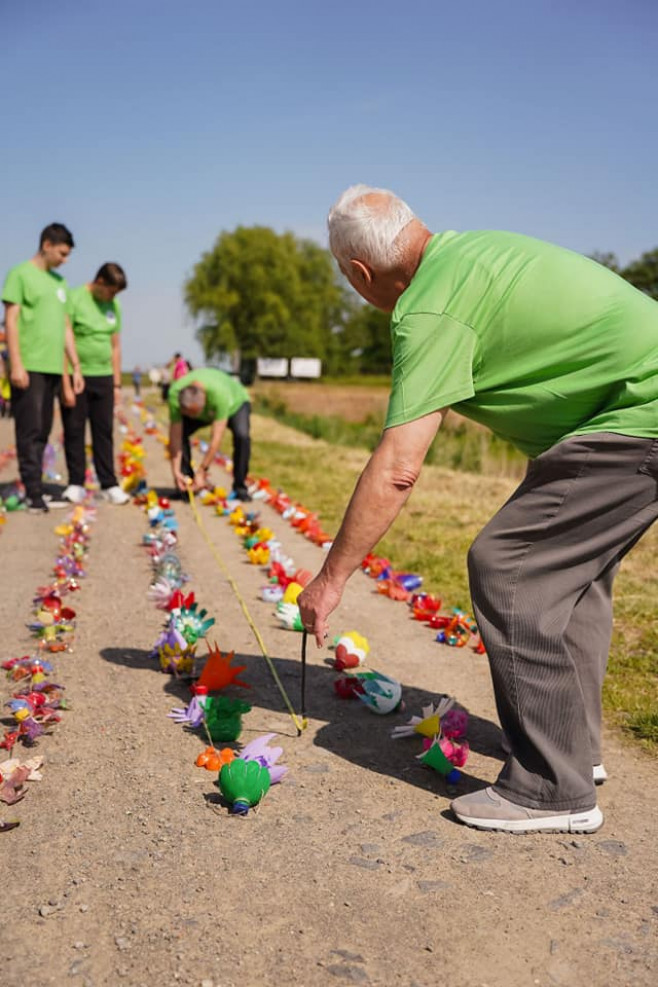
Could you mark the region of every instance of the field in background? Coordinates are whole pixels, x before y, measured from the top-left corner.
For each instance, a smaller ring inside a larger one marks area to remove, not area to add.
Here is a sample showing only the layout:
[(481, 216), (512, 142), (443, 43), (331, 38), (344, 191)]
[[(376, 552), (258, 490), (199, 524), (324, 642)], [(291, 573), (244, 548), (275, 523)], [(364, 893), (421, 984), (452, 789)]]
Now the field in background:
[[(251, 388), (255, 410), (316, 438), (325, 440), (333, 444), (373, 450), (379, 440), (386, 414), (389, 391), (388, 380), (384, 378), (362, 378), (357, 382), (271, 382), (259, 381)], [(450, 412), (427, 456), (426, 463), (449, 468), (500, 477), (520, 478), (525, 470), (526, 458), (509, 444), (495, 437), (486, 429)]]
[[(380, 431), (386, 404), (386, 388), (335, 384), (259, 384), (253, 389), (257, 408), (269, 401), (268, 417), (254, 416), (253, 474), (267, 476), (294, 497), (318, 511), (327, 529), (335, 533), (355, 482)], [(428, 463), (406, 509), (377, 549), (390, 558), (398, 569), (423, 574), (426, 588), (442, 597), (446, 606), (470, 607), (465, 560), (468, 546), (483, 525), (511, 493), (524, 469), (522, 456), (499, 455), (485, 431), (452, 416), (453, 422), (440, 431), (437, 443), (451, 449), (454, 458), (477, 460), (477, 471), (448, 469)], [(613, 641), (603, 704), (612, 720), (653, 750), (658, 750), (658, 529), (653, 528), (626, 559), (615, 585), (615, 616)], [(306, 436), (322, 429), (322, 420), (327, 431), (339, 431), (342, 442), (314, 441)], [(377, 421), (358, 420), (363, 413)], [(298, 423), (297, 429), (285, 427), (287, 422)], [(357, 444), (359, 433), (369, 440)], [(342, 421), (346, 428), (342, 433), (336, 422)]]

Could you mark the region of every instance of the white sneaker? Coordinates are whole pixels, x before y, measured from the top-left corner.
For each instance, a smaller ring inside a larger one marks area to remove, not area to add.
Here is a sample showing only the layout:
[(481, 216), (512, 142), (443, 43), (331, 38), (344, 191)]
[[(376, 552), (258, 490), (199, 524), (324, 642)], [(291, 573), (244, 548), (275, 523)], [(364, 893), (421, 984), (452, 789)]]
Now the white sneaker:
[(62, 495), (62, 499), (74, 504), (79, 504), (83, 502), (86, 496), (86, 492), (84, 487), (79, 485), (69, 485)]
[(588, 810), (563, 810), (549, 809), (539, 810), (521, 806), (506, 799), (492, 788), (492, 786), (454, 799), (450, 805), (453, 812), (461, 822), (477, 829), (519, 833), (545, 832), (592, 833), (598, 830), (603, 822), (603, 815), (596, 805)]
[(116, 485), (101, 492), (102, 498), (114, 505), (123, 505), (129, 503), (131, 499), (130, 496), (117, 485)]

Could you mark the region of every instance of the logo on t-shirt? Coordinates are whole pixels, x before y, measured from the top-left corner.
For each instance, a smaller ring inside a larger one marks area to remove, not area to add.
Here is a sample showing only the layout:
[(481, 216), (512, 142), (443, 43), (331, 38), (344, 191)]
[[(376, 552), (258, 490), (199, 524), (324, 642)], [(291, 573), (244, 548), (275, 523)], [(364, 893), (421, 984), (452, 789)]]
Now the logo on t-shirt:
[(59, 302), (65, 303), (67, 298), (65, 289), (63, 287), (59, 287), (56, 292), (57, 298), (61, 301)]
[(106, 318), (107, 322), (111, 325), (115, 325), (117, 321), (115, 311), (106, 311)]

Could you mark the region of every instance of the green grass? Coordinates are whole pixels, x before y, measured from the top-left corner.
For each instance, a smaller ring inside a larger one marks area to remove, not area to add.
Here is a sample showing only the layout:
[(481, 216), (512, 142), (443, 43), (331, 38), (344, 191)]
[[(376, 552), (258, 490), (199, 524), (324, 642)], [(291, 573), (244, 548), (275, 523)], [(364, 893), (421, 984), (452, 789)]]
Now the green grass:
[[(429, 451), (426, 460), (427, 464), (476, 473), (498, 476), (522, 477), (527, 459), (509, 444), (488, 432), (460, 419), (453, 419), (449, 417)], [(321, 439), (335, 445), (373, 450), (381, 435), (384, 420), (374, 415), (369, 415), (361, 422), (347, 421), (336, 415), (305, 414), (289, 409), (285, 401), (256, 393), (253, 409), (258, 413), (271, 417), (316, 439)]]

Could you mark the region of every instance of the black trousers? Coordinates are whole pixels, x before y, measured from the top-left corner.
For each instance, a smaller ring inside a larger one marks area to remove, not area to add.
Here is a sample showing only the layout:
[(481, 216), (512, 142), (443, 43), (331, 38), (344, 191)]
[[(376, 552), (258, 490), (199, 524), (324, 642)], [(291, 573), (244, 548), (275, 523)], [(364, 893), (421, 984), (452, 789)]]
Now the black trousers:
[[(227, 421), (227, 426), (233, 435), (233, 488), (237, 493), (246, 492), (246, 479), (248, 472), (250, 456), (250, 402), (245, 402)], [(199, 429), (207, 426), (207, 423), (182, 415), (182, 441), (181, 470), (184, 475), (193, 476), (191, 464), (190, 436)]]
[(85, 452), (85, 430), (87, 419), (90, 423), (92, 440), (93, 461), (101, 488), (105, 490), (118, 484), (114, 468), (113, 441), (113, 421), (114, 405), (113, 376), (85, 376), (85, 391), (76, 397), (75, 407), (65, 407), (62, 402), (61, 409), (64, 431), (64, 446), (70, 485), (84, 486), (86, 461)]
[(52, 427), (53, 417), (54, 399), (60, 384), (61, 375), (29, 371), (29, 386), (24, 389), (12, 387), (11, 396), (12, 411), (15, 422), (16, 449), (20, 475), (29, 499), (39, 499), (43, 494), (42, 475), (43, 469), (42, 464), (44, 450)]

